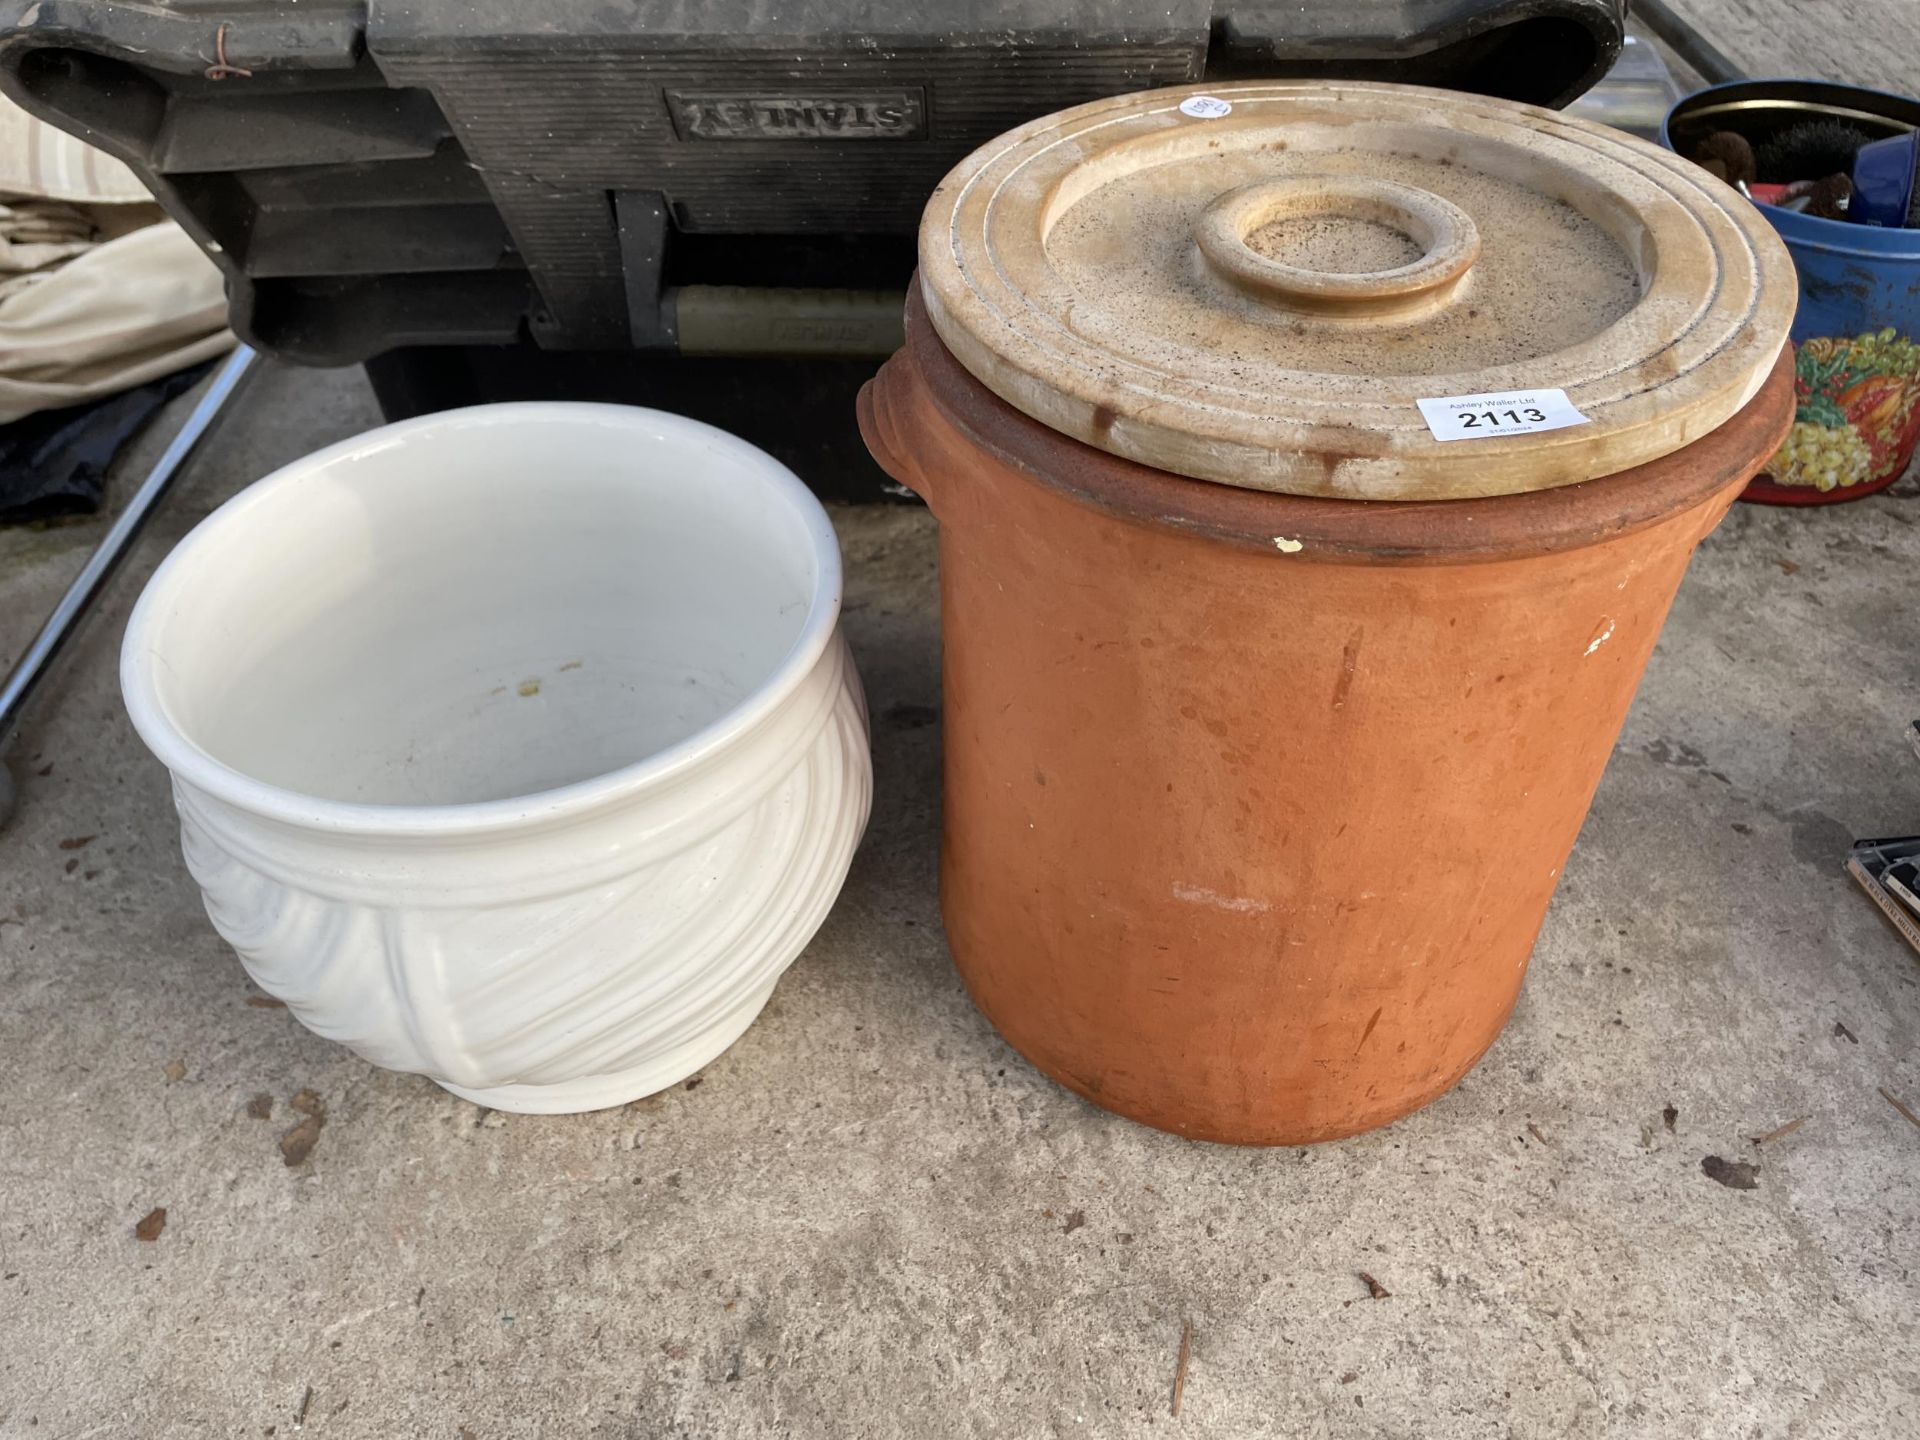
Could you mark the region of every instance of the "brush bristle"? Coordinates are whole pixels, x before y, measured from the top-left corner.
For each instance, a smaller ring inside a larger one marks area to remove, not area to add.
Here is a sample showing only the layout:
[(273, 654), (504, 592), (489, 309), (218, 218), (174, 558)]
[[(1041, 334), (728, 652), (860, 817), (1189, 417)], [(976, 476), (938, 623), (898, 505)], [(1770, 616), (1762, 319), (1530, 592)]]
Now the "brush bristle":
[(1733, 132), (1717, 131), (1706, 136), (1695, 148), (1691, 157), (1695, 163), (1729, 184), (1751, 183), (1758, 178), (1753, 149), (1745, 138)]
[(1809, 194), (1806, 213), (1823, 219), (1844, 219), (1853, 191), (1852, 182), (1847, 175), (1838, 173), (1826, 177), (1815, 183)]
[(1797, 123), (1756, 147), (1756, 161), (1761, 181), (1781, 184), (1850, 170), (1857, 151), (1872, 139), (1868, 133), (1842, 121), (1823, 119)]

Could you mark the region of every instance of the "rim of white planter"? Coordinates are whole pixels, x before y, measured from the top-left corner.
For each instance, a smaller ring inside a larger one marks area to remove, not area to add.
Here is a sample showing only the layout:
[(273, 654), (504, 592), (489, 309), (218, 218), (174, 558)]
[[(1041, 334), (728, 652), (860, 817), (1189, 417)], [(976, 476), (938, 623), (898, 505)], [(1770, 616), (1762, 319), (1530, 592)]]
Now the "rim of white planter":
[[(508, 402), (443, 412), (382, 427), (295, 460), (228, 500), (194, 528), (159, 566), (134, 609), (123, 641), (120, 668), (124, 699), (135, 729), (159, 760), (181, 780), (244, 811), (291, 825), (338, 834), (389, 837), (475, 836), (575, 817), (622, 801), (696, 765), (763, 721), (811, 673), (835, 635), (844, 586), (836, 534), (820, 502), (790, 469), (749, 442), (704, 422), (644, 407), (586, 402)], [(499, 799), (434, 805), (355, 803), (324, 799), (261, 781), (221, 761), (189, 737), (167, 708), (156, 674), (161, 634), (206, 552), (262, 522), (298, 488), (324, 472), (391, 448), (432, 442), (457, 432), (531, 422), (607, 426), (631, 431), (637, 440), (687, 442), (740, 463), (739, 483), (763, 486), (768, 503), (784, 506), (810, 546), (816, 578), (806, 619), (788, 653), (746, 697), (702, 728), (638, 761), (567, 785)]]

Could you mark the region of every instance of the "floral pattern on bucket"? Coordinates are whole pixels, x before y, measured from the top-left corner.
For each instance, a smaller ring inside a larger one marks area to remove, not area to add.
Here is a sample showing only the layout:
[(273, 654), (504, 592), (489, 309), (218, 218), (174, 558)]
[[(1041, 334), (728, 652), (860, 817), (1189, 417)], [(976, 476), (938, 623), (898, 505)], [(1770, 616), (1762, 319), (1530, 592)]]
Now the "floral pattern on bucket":
[(1852, 498), (1891, 483), (1905, 470), (1920, 435), (1920, 343), (1888, 327), (1851, 337), (1821, 337), (1802, 342), (1796, 350), (1797, 423), (1754, 488), (1798, 492), (1787, 497), (1805, 504)]

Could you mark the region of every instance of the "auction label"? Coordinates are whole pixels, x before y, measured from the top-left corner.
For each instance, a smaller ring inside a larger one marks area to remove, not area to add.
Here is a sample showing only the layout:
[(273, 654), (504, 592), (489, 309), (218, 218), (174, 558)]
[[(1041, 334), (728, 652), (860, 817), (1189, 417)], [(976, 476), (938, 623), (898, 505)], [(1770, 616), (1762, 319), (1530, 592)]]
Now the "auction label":
[(1440, 441), (1487, 439), (1548, 431), (1591, 423), (1570, 401), (1563, 389), (1554, 388), (1423, 399), (1415, 401), (1434, 437)]

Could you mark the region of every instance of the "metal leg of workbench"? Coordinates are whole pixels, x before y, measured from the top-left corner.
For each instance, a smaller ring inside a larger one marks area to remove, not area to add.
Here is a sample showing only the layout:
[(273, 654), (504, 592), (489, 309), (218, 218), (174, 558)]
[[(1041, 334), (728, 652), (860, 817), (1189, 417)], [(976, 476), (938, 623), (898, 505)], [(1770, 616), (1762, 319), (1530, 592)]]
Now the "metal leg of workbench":
[[(0, 758), (9, 749), (27, 701), (79, 626), (150, 518), (255, 363), (257, 353), (243, 344), (224, 363), (171, 442), (129, 500), (0, 687)], [(14, 803), (15, 786), (4, 765), (0, 765), (0, 824), (4, 824)]]

